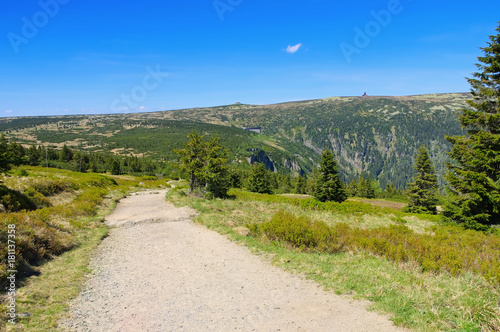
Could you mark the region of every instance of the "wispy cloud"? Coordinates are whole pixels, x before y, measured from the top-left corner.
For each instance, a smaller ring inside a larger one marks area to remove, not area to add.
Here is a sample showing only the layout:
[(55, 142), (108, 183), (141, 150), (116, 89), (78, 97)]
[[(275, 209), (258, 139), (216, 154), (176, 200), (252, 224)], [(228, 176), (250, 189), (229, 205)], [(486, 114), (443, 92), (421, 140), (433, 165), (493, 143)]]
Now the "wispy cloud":
[(293, 46), (289, 45), (286, 50), (287, 54), (288, 53), (294, 54), (295, 53), (301, 48), (302, 44), (301, 43), (297, 43), (299, 44)]
[(5, 113), (9, 114), (13, 112), (12, 110), (6, 110)]

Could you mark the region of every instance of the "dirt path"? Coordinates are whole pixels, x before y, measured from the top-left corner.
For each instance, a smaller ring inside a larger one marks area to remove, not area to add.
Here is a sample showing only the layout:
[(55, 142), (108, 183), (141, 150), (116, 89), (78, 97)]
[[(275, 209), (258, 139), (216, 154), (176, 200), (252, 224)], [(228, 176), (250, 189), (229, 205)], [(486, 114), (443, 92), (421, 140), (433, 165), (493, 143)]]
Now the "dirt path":
[(385, 317), (366, 310), (364, 302), (350, 300), (322, 290), (312, 282), (290, 274), (270, 265), (251, 253), (246, 248), (232, 242), (223, 236), (191, 222), (191, 209), (177, 208), (164, 200), (165, 191), (140, 193), (122, 200), (113, 214), (108, 217), (106, 222), (114, 228), (100, 246), (92, 264), (95, 274), (90, 278), (81, 294), (73, 303), (71, 318), (62, 324), (70, 331), (134, 331), (315, 331), (400, 331)]

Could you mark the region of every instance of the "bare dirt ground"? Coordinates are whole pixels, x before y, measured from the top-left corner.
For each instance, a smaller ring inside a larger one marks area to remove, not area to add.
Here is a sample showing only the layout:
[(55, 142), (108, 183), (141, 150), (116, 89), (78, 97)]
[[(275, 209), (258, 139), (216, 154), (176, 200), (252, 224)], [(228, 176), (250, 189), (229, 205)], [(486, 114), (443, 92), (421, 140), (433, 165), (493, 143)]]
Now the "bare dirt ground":
[(71, 331), (134, 331), (343, 331), (402, 331), (384, 316), (366, 310), (367, 302), (352, 300), (321, 289), (314, 283), (276, 268), (250, 252), (247, 248), (230, 241), (225, 237), (191, 221), (194, 212), (187, 208), (177, 208), (165, 201), (165, 191), (138, 193), (122, 200), (113, 214), (107, 217), (106, 223), (114, 227), (100, 246), (91, 264), (95, 272), (89, 279), (80, 295), (72, 304), (71, 317), (60, 324), (63, 329)]

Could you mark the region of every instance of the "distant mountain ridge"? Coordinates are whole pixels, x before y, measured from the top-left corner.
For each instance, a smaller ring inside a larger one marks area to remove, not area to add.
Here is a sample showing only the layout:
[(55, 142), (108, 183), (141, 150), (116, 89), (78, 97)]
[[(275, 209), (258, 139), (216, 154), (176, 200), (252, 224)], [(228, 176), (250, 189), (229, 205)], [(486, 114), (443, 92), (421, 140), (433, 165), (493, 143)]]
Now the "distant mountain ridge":
[[(144, 154), (159, 158), (174, 159), (172, 150), (181, 146), (187, 132), (193, 128), (207, 134), (219, 133), (222, 141), (229, 149), (233, 162), (241, 165), (257, 161), (265, 162), (268, 168), (280, 172), (309, 173), (319, 160), (319, 152), (326, 147), (335, 152), (345, 181), (350, 181), (361, 174), (378, 180), (383, 188), (389, 181), (402, 189), (413, 175), (413, 161), (418, 147), (424, 143), (428, 146), (442, 184), (450, 144), (445, 140), (445, 135), (458, 135), (463, 133), (458, 121), (460, 110), (467, 107), (466, 100), (472, 97), (467, 93), (452, 93), (394, 97), (339, 97), (265, 105), (247, 105), (239, 103), (224, 106), (146, 113), (52, 117), (6, 118), (0, 119), (0, 130), (24, 144), (41, 143), (79, 145), (88, 150), (104, 150), (122, 154)], [(262, 134), (247, 131), (242, 128), (261, 127)]]

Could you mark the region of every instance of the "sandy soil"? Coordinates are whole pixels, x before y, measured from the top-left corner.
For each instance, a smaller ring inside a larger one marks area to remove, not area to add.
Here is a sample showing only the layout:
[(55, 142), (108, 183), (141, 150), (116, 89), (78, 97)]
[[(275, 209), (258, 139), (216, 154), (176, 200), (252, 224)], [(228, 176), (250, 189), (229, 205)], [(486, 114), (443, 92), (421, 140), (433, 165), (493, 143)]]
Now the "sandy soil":
[(187, 208), (176, 208), (164, 199), (165, 191), (139, 193), (122, 200), (106, 221), (113, 229), (100, 246), (91, 264), (95, 272), (89, 279), (80, 295), (72, 304), (71, 317), (62, 324), (63, 329), (74, 331), (231, 331), (400, 331), (386, 317), (366, 310), (367, 302), (351, 300), (320, 289), (315, 283), (283, 271), (249, 252), (247, 248), (230, 241), (225, 237), (191, 221), (194, 212)]

